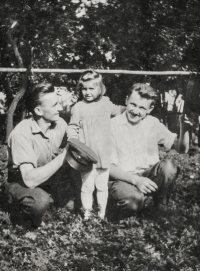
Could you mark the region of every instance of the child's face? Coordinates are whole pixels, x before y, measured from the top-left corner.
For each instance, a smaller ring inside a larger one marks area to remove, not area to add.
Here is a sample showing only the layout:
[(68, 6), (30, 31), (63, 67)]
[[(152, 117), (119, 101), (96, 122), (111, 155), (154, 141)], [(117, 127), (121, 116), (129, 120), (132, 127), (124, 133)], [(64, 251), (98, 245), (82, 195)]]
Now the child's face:
[(149, 100), (145, 98), (143, 98), (135, 91), (134, 90), (130, 97), (126, 99), (126, 103), (127, 107), (126, 110), (128, 121), (133, 124), (136, 124), (140, 122), (141, 120), (145, 118), (147, 114), (148, 114), (152, 111), (154, 107), (152, 104), (152, 100)]
[(101, 91), (99, 87), (97, 86), (99, 85), (96, 85), (94, 80), (90, 81), (88, 81), (83, 83), (82, 89), (82, 93), (83, 99), (87, 101), (87, 102), (91, 102), (95, 100), (101, 95)]

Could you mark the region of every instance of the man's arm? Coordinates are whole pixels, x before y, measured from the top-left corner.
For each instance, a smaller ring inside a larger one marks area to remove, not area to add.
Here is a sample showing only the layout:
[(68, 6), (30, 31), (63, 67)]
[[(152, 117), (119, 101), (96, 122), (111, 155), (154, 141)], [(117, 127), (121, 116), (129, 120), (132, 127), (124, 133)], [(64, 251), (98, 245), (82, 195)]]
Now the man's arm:
[(23, 180), (27, 187), (32, 188), (33, 188), (41, 184), (47, 180), (55, 173), (59, 170), (62, 165), (63, 165), (66, 154), (66, 149), (64, 149), (64, 151), (60, 154), (57, 157), (47, 164), (41, 167), (35, 168), (34, 168), (32, 164), (28, 163), (25, 163), (20, 166), (20, 170), (22, 177)]
[(126, 182), (137, 187), (141, 192), (145, 194), (153, 192), (155, 192), (158, 188), (156, 184), (148, 178), (139, 176), (125, 172), (118, 167), (112, 164), (111, 163), (110, 172), (110, 177), (117, 180), (117, 181), (121, 181)]
[(179, 138), (175, 140), (173, 147), (177, 152), (182, 153), (187, 153), (189, 149), (189, 131), (192, 125), (192, 124), (184, 114), (183, 114), (179, 116), (180, 128), (180, 134)]
[(114, 117), (121, 114), (126, 111), (126, 106), (120, 105), (116, 105), (109, 100), (110, 107), (111, 111), (111, 117)]
[(70, 122), (68, 125), (67, 133), (68, 139), (70, 138), (74, 138), (78, 139), (79, 132), (80, 126), (80, 111), (79, 113), (80, 108), (80, 104), (78, 102), (77, 104), (73, 106), (71, 113), (71, 117)]

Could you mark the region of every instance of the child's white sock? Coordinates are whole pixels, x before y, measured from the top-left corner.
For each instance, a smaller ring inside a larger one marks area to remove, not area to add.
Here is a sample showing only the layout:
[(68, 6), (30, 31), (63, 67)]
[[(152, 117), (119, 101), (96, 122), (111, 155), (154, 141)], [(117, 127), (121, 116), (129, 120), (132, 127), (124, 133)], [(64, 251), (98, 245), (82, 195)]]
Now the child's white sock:
[(104, 219), (105, 215), (106, 208), (107, 204), (108, 195), (108, 191), (97, 191), (97, 199), (99, 207), (99, 209), (98, 216), (102, 219)]
[(81, 192), (81, 197), (82, 205), (84, 209), (85, 213), (84, 214), (84, 218), (87, 219), (90, 217), (90, 212), (92, 209), (93, 199), (93, 195), (94, 194), (90, 193)]

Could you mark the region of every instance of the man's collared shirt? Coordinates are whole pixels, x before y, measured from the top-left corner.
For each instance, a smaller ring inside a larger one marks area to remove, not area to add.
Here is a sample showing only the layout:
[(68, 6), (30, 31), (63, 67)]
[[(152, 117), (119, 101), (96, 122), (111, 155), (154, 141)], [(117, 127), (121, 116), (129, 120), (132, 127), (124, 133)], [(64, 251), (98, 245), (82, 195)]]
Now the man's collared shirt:
[(25, 163), (32, 164), (34, 168), (43, 166), (51, 161), (58, 153), (61, 145), (65, 136), (67, 128), (67, 124), (64, 120), (60, 118), (55, 124), (50, 127), (45, 135), (43, 133), (37, 123), (33, 118), (22, 120), (11, 133), (8, 140), (8, 165), (10, 170), (18, 170), (19, 166)]
[(129, 123), (125, 111), (124, 113), (116, 117), (111, 120), (112, 138), (112, 148), (111, 163), (117, 166), (126, 172), (131, 172), (136, 174), (142, 172), (159, 161), (159, 154), (158, 145), (164, 145), (167, 151), (171, 148), (177, 135), (171, 132), (156, 118), (152, 116), (146, 116), (142, 121), (137, 124), (133, 125)]

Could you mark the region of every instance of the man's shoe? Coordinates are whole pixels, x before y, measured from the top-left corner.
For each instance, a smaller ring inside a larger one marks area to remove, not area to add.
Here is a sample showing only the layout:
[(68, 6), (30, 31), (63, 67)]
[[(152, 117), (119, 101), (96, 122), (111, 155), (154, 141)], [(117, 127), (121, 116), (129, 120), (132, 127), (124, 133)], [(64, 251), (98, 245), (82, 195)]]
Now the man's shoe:
[(66, 205), (65, 204), (65, 209), (70, 212), (73, 212), (75, 208), (75, 206), (74, 199), (70, 199)]
[(105, 216), (105, 212), (102, 211), (102, 209), (101, 205), (98, 205), (98, 218), (101, 218), (99, 219), (104, 220)]

